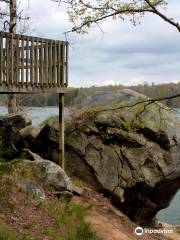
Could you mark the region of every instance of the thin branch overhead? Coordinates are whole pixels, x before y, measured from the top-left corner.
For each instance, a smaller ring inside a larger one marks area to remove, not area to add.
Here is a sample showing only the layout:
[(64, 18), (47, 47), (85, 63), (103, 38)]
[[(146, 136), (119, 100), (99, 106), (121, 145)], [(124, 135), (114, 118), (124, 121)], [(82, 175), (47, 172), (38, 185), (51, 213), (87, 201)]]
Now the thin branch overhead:
[(158, 10), (149, 0), (143, 0), (149, 5), (153, 11), (153, 13), (157, 15), (165, 21), (169, 23), (171, 25), (177, 28), (177, 29), (180, 33), (180, 24), (178, 22), (174, 22), (176, 21), (172, 18), (169, 18)]
[(180, 32), (180, 24), (172, 18), (165, 15), (160, 7), (167, 6), (167, 1), (163, 0), (138, 0), (140, 1), (129, 0), (125, 1), (121, 0), (51, 0), (56, 2), (66, 4), (67, 8), (67, 13), (68, 11), (70, 21), (72, 22), (74, 26), (69, 32), (85, 33), (88, 32), (88, 28), (94, 24), (101, 28), (100, 25), (103, 21), (110, 18), (124, 20), (127, 16), (134, 26), (140, 23), (139, 19), (145, 15), (143, 14), (149, 13), (154, 14), (158, 16), (165, 21), (174, 27)]

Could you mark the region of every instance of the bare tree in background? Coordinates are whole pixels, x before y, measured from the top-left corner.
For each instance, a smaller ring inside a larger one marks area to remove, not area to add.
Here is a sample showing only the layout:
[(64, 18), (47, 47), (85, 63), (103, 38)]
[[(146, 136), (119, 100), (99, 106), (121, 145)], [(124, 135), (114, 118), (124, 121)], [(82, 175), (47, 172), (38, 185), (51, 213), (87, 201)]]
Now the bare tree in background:
[[(1, 3), (5, 5), (0, 8), (0, 17), (3, 24), (3, 29), (4, 31), (8, 31), (13, 34), (16, 33), (17, 29), (17, 21), (25, 21), (29, 19), (28, 17), (22, 17), (22, 12), (18, 13), (17, 12), (17, 0), (0, 0)], [(14, 113), (18, 111), (17, 105), (16, 102), (16, 95), (14, 94), (8, 94), (8, 113)]]

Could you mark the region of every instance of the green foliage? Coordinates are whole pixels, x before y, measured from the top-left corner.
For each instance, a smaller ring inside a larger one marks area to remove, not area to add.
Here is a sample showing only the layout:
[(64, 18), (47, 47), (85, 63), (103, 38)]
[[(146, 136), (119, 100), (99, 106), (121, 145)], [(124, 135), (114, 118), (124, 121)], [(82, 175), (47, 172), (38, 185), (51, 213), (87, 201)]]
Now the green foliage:
[(25, 229), (29, 230), (33, 229), (36, 224), (36, 222), (35, 221), (31, 221), (27, 223), (26, 223), (24, 227)]
[[(150, 5), (144, 1), (140, 0), (131, 0), (127, 1), (119, 0), (114, 1), (112, 0), (106, 0), (90, 1), (86, 2), (78, 0), (65, 0), (64, 3), (66, 3), (67, 10), (69, 17), (69, 19), (72, 23), (74, 27), (72, 29), (73, 32), (84, 34), (84, 33), (88, 33), (89, 28), (95, 23), (99, 25), (103, 19), (111, 18), (114, 20), (119, 20), (123, 21), (129, 19), (130, 23), (131, 23), (135, 26), (140, 23), (140, 18), (144, 16), (144, 14), (150, 10), (157, 15), (157, 11), (154, 10), (154, 7), (161, 6), (168, 3), (165, 1), (151, 0)], [(53, 1), (60, 2), (57, 0), (51, 0)]]
[(5, 175), (10, 175), (12, 173), (13, 169), (13, 167), (14, 163), (12, 162), (0, 162), (0, 178)]
[[(62, 240), (60, 239), (67, 240), (95, 240), (96, 236), (91, 227), (88, 223), (86, 223), (84, 219), (85, 215), (85, 209), (80, 205), (70, 202), (69, 202), (64, 198), (62, 199), (61, 200), (61, 205), (63, 206), (59, 207), (56, 203), (57, 202), (51, 202), (48, 207), (49, 210), (55, 221), (55, 225), (44, 228), (43, 232), (45, 235), (53, 237), (54, 240)], [(59, 231), (60, 227), (64, 231)]]
[(81, 181), (83, 180), (77, 179), (76, 178), (73, 182), (74, 185), (81, 188), (85, 187), (85, 184)]
[(130, 131), (132, 127), (132, 121), (127, 121), (129, 120), (123, 122), (123, 128), (122, 126), (123, 130), (128, 131)]
[(12, 212), (13, 211), (15, 210), (15, 205), (10, 201), (9, 200), (9, 195), (10, 197), (12, 187), (14, 183), (12, 177), (11, 179), (12, 169), (12, 165), (9, 163), (0, 163), (0, 190), (1, 188), (0, 195), (0, 209), (6, 209)]
[(48, 236), (53, 238), (53, 240), (63, 240), (62, 236), (61, 235), (57, 230), (56, 227), (53, 227), (48, 226), (44, 227), (44, 228), (42, 232), (44, 235)]
[(17, 236), (15, 234), (7, 225), (4, 221), (0, 220), (0, 239), (3, 240), (17, 240)]
[[(98, 87), (94, 86), (87, 88), (69, 88), (67, 89), (67, 93), (65, 95), (65, 106), (72, 106), (76, 105), (77, 106), (81, 104), (90, 98), (95, 94), (100, 91), (116, 91), (120, 90), (125, 87), (121, 85), (116, 85), (114, 86), (110, 85), (108, 86), (102, 86)], [(180, 83), (174, 84), (176, 83), (171, 83), (167, 84), (159, 84), (161, 85), (152, 84), (150, 85), (146, 84), (134, 86), (130, 86), (127, 88), (129, 88), (153, 98), (160, 97), (162, 97), (174, 95), (180, 92)], [(39, 107), (50, 106), (58, 106), (58, 95), (56, 94), (42, 94), (28, 95), (27, 99), (25, 95), (18, 94), (18, 99), (20, 107), (21, 106), (35, 106)], [(179, 107), (180, 107), (180, 98), (176, 98), (178, 99), (166, 100), (165, 102), (168, 106)], [(1, 102), (3, 102), (6, 96), (2, 95), (0, 97)], [(0, 134), (1, 136), (1, 131), (5, 131), (2, 129), (0, 129)], [(2, 135), (4, 135), (3, 132)]]
[(67, 93), (66, 95), (65, 93), (65, 103), (66, 105), (70, 105), (73, 104), (74, 98), (75, 100), (78, 96), (80, 91), (80, 89), (76, 88), (70, 88)]
[(179, 226), (177, 227), (176, 228), (176, 232), (180, 234), (180, 226)]
[[(23, 208), (29, 207), (29, 203), (35, 204), (36, 209), (43, 212), (45, 208), (51, 220), (49, 226), (44, 226), (42, 231), (42, 225), (38, 227), (40, 227), (40, 231), (45, 235), (50, 237), (55, 240), (95, 240), (96, 238), (95, 234), (88, 223), (85, 222), (85, 209), (80, 205), (70, 202), (65, 196), (59, 200), (55, 198), (54, 200), (47, 199), (47, 201), (41, 202), (35, 201), (32, 195), (28, 195), (28, 194), (21, 190), (19, 194), (26, 194), (25, 199), (27, 200), (23, 201)], [(27, 166), (25, 162), (20, 161), (16, 161), (0, 163), (0, 213), (5, 213), (5, 212), (10, 214), (16, 210), (18, 211), (17, 204), (12, 196), (12, 192), (18, 191), (17, 184), (20, 181), (24, 179), (35, 179), (34, 176), (33, 169)], [(17, 232), (12, 232), (6, 224), (0, 222), (0, 240), (12, 240), (16, 239), (23, 240), (28, 240), (32, 239), (27, 235), (39, 224), (35, 224), (37, 220), (32, 218), (32, 220), (28, 222), (24, 223), (24, 232), (21, 234)], [(18, 234), (17, 236), (14, 234)]]
[(49, 117), (40, 123), (40, 126), (44, 126), (45, 125), (52, 119), (52, 120), (57, 117), (54, 115), (53, 115)]
[(24, 235), (19, 239), (22, 240), (31, 240), (31, 238), (29, 238), (26, 234)]

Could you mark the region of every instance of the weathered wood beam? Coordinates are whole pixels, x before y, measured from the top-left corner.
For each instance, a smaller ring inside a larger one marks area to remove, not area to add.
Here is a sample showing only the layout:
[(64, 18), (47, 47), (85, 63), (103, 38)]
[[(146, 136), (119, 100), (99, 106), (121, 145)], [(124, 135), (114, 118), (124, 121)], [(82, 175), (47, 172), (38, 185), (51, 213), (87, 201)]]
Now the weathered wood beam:
[(65, 128), (64, 123), (64, 95), (63, 93), (59, 93), (59, 163), (62, 168), (65, 169), (65, 150), (64, 133)]

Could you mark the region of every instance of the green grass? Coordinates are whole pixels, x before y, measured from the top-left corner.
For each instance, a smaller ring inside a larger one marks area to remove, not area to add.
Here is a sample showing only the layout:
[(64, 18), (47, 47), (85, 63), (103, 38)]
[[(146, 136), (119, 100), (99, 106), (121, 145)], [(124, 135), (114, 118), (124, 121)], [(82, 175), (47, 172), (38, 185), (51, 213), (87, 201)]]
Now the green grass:
[(28, 230), (32, 230), (36, 224), (36, 222), (34, 221), (33, 221), (26, 223), (24, 226), (24, 228)]
[(0, 240), (31, 240), (31, 238), (30, 238), (26, 235), (21, 236), (17, 237), (16, 233), (2, 220), (0, 220)]
[(1, 219), (0, 221), (0, 239), (3, 240), (17, 240), (17, 238), (14, 232), (8, 227), (6, 223), (4, 223)]
[[(59, 200), (57, 199), (47, 201), (39, 203), (36, 203), (36, 208), (40, 210), (42, 208), (46, 208), (51, 219), (49, 226), (40, 227), (39, 231), (45, 235), (50, 237), (54, 240), (95, 240), (96, 238), (95, 232), (92, 229), (90, 224), (85, 222), (85, 208), (81, 205), (70, 202), (64, 197)], [(11, 199), (12, 190), (17, 189), (16, 181), (20, 179), (40, 179), (36, 175), (40, 174), (33, 171), (36, 171), (30, 168), (32, 167), (27, 167), (25, 162), (18, 160), (10, 162), (0, 162), (0, 212), (7, 212), (11, 213), (15, 211), (16, 207), (15, 203)], [(27, 233), (32, 231), (37, 224), (33, 220), (25, 223), (24, 224), (24, 232), (21, 234), (12, 230), (7, 224), (0, 220), (0, 240), (31, 240)], [(23, 203), (25, 208), (29, 201)], [(80, 185), (83, 183), (79, 182), (77, 183)], [(29, 198), (28, 194), (26, 199)], [(34, 196), (30, 196), (31, 198)], [(24, 194), (23, 192), (20, 193)]]
[(53, 240), (63, 240), (62, 236), (61, 235), (57, 230), (56, 227), (52, 227), (46, 226), (48, 227), (44, 227), (43, 231), (41, 232), (45, 235), (53, 238)]
[(85, 187), (85, 183), (83, 182), (79, 179), (75, 179), (73, 182), (74, 185), (80, 188), (84, 188)]
[(180, 234), (180, 226), (179, 226), (177, 227), (176, 228), (176, 232)]
[(54, 226), (45, 227), (43, 231), (43, 234), (51, 237), (55, 240), (94, 240), (96, 239), (96, 235), (94, 231), (92, 229), (90, 224), (85, 222), (85, 209), (81, 205), (70, 202), (68, 202), (64, 199), (61, 199), (61, 207), (60, 207), (55, 203), (57, 202), (51, 202), (48, 206), (49, 211), (55, 222)]

